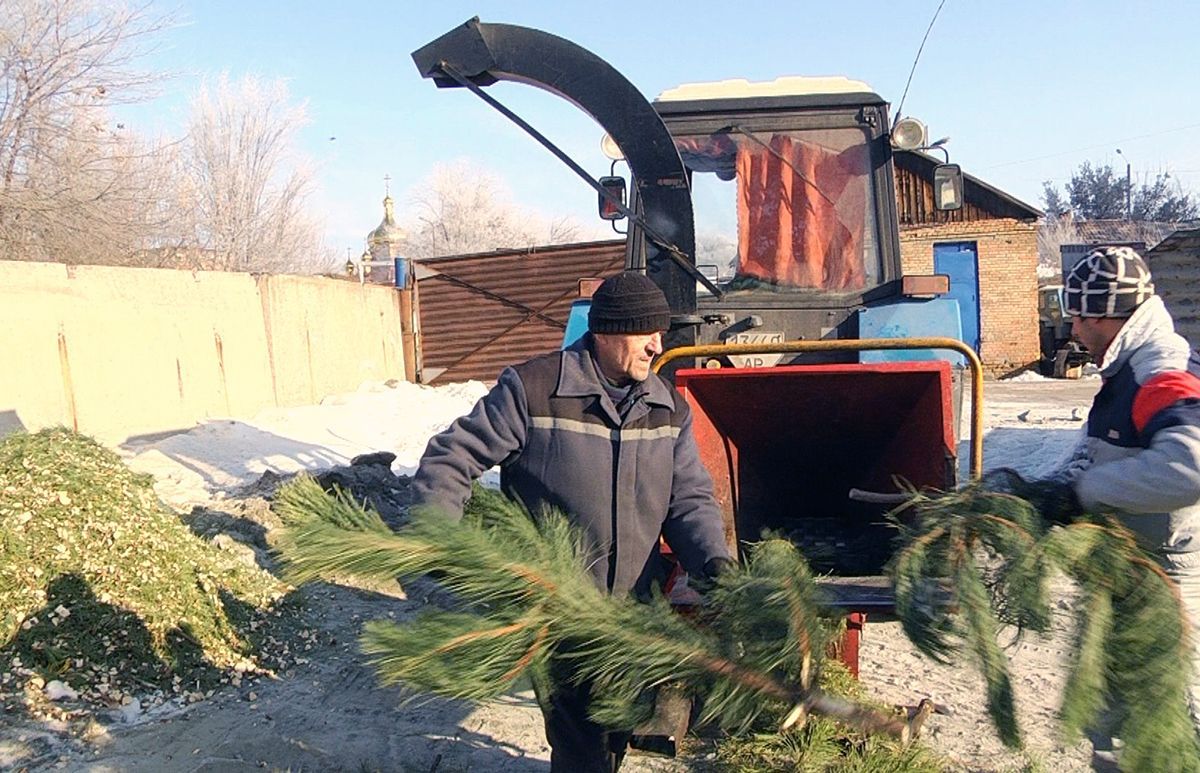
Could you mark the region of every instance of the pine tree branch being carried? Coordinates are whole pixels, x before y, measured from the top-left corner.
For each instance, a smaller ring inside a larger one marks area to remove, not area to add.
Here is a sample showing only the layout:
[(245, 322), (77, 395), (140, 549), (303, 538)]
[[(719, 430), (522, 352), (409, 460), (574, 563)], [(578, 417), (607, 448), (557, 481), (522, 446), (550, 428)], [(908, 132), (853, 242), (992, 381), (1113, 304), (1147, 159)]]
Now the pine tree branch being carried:
[[(1185, 623), (1186, 617), (1175, 583), (1137, 544), (1131, 532), (1112, 516), (1080, 516), (1061, 527), (1051, 528), (1066, 518), (1044, 519), (1030, 502), (1011, 494), (990, 492), (978, 485), (935, 498), (915, 496), (917, 516), (913, 525), (902, 527), (903, 544), (892, 564), (897, 610), (907, 635), (924, 654), (946, 663), (962, 649), (970, 650), (988, 686), (987, 706), (1003, 742), (1019, 747), (1020, 739), (1007, 663), (995, 637), (1002, 622), (1024, 631), (1046, 632), (1050, 626), (1049, 581), (1053, 572), (1062, 572), (1078, 585), (1084, 611), (1078, 618), (1074, 655), (1060, 707), (1063, 734), (1072, 739), (1085, 729), (1096, 729), (1106, 708), (1116, 723), (1113, 733), (1125, 742), (1119, 763), (1124, 770), (1200, 770), (1200, 750), (1188, 709), (1187, 690), (1192, 671), (1191, 647)], [(931, 602), (938, 577), (953, 579), (939, 588), (952, 594), (951, 605)]]
[(292, 582), (349, 574), (375, 580), (435, 573), (439, 582), (463, 601), (465, 611), (431, 611), (403, 624), (379, 621), (367, 624), (362, 643), (385, 683), (401, 682), (441, 696), (479, 701), (503, 695), (521, 675), (544, 669), (551, 654), (571, 661), (577, 678), (593, 681), (594, 719), (612, 727), (633, 727), (650, 716), (655, 689), (667, 684), (704, 699), (700, 720), (731, 730), (750, 728), (759, 718), (778, 714), (797, 726), (809, 714), (826, 716), (847, 726), (910, 740), (908, 722), (857, 702), (824, 693), (817, 685), (828, 634), (816, 585), (801, 554), (786, 540), (767, 540), (756, 549), (746, 567), (721, 576), (695, 623), (675, 613), (662, 597), (645, 604), (601, 593), (586, 570), (586, 551), (579, 533), (558, 513), (534, 517), (498, 493), (479, 489), (462, 523), (419, 512), (398, 534), (344, 495), (328, 497), (312, 479), (301, 478), (280, 490), (275, 507), (287, 525), (278, 547)]

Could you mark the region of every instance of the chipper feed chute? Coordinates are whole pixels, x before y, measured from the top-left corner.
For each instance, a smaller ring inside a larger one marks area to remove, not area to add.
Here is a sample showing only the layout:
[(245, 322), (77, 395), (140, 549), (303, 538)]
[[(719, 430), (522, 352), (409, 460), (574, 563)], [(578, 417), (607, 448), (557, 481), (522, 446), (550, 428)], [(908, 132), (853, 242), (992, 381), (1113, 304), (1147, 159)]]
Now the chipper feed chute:
[(851, 489), (896, 494), (898, 484), (945, 489), (954, 485), (956, 461), (951, 394), (951, 369), (946, 362), (898, 362), (894, 363), (797, 366), (746, 369), (682, 370), (675, 374), (675, 384), (691, 406), (701, 458), (713, 478), (731, 544), (756, 541), (764, 528), (787, 536), (800, 545), (816, 570), (846, 576), (879, 574), (890, 555), (894, 531), (883, 517), (891, 505), (851, 499)]

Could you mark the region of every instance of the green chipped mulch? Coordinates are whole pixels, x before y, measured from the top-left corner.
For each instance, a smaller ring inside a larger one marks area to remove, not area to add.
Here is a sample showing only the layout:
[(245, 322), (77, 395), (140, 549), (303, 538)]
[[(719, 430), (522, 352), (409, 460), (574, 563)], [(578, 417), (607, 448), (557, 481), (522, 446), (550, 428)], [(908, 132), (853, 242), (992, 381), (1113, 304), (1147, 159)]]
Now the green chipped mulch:
[(256, 648), (288, 587), (264, 571), (247, 565), (201, 540), (155, 498), (150, 477), (132, 473), (116, 454), (86, 437), (58, 427), (33, 434), (17, 433), (0, 441), (0, 690), (9, 692), (58, 680), (78, 691), (83, 699), (111, 703), (146, 689), (192, 696), (216, 683), (223, 671), (252, 672), (261, 670)]

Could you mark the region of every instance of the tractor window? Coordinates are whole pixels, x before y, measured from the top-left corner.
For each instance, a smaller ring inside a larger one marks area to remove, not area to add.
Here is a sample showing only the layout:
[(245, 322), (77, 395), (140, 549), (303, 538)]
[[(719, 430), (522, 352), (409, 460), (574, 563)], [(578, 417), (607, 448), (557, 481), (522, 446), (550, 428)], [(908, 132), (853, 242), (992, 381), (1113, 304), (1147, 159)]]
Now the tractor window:
[(691, 174), (697, 226), (697, 264), (710, 275), (715, 273), (724, 290), (815, 291), (862, 291), (880, 282), (880, 258), (875, 238), (873, 168), (865, 132), (851, 128), (831, 130), (750, 133), (736, 130), (698, 137), (682, 136), (675, 141)]

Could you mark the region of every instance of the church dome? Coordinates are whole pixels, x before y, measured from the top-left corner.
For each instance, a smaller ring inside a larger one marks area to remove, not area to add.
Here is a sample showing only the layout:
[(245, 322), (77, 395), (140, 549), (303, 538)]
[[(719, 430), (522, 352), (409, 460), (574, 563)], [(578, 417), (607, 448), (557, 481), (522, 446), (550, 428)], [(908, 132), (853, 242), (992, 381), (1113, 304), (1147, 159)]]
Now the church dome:
[(384, 211), (384, 218), (378, 227), (371, 231), (367, 238), (369, 246), (388, 246), (405, 241), (407, 237), (407, 232), (395, 223), (393, 199), (388, 195), (383, 199)]

